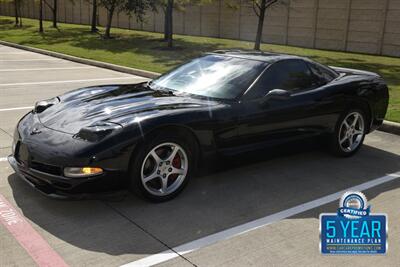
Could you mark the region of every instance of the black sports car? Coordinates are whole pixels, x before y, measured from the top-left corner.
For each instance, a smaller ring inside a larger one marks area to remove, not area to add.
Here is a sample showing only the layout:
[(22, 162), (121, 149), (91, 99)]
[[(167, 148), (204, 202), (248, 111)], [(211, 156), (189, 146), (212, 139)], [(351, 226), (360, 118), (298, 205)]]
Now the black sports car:
[(388, 89), (381, 76), (370, 72), (324, 66), (308, 59), (289, 55), (249, 52), (216, 51), (186, 63), (150, 82), (127, 85), (111, 85), (82, 88), (51, 99), (36, 103), (35, 108), (20, 120), (14, 134), (13, 155), (9, 156), (9, 161), (17, 173), (33, 186), (49, 196), (58, 197), (68, 197), (101, 191), (108, 191), (127, 187), (152, 201), (164, 201), (176, 196), (186, 185), (199, 159), (218, 154), (232, 154), (257, 149), (284, 141), (326, 134), (332, 151), (339, 156), (352, 156), (362, 145), (365, 135), (382, 124), (388, 105)]

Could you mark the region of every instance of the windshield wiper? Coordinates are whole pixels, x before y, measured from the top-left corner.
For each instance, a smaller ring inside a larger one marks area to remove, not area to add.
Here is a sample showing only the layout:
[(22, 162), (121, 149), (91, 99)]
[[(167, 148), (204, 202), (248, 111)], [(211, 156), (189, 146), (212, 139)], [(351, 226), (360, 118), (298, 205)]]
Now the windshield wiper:
[(176, 96), (175, 92), (173, 90), (165, 89), (159, 89), (156, 91), (159, 91), (169, 95)]
[(148, 81), (148, 82), (144, 84), (145, 87), (154, 91), (160, 92), (170, 95), (176, 96), (178, 94), (174, 93), (176, 92), (176, 90), (166, 89), (168, 88), (163, 89), (159, 88), (155, 88), (151, 86), (152, 82), (153, 81)]
[(164, 94), (166, 94), (176, 96), (175, 90), (167, 89), (163, 89), (157, 88), (157, 89), (155, 88), (151, 88), (152, 90), (160, 92)]

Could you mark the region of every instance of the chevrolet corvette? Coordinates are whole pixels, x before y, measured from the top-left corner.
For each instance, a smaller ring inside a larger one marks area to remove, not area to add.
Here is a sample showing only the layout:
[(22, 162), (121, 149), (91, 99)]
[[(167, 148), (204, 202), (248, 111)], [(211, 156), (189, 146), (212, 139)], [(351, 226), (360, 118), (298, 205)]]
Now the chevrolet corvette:
[(365, 135), (378, 128), (383, 122), (388, 106), (388, 88), (382, 77), (375, 73), (359, 70), (325, 66), (309, 59), (290, 55), (256, 52), (232, 51), (216, 51), (192, 60), (151, 81), (133, 84), (95, 86), (78, 89), (50, 99), (37, 102), (34, 108), (20, 120), (15, 130), (12, 155), (8, 157), (9, 162), (19, 176), (35, 188), (49, 196), (59, 198), (71, 198), (96, 193), (128, 188), (151, 201), (165, 201), (177, 196), (188, 183), (200, 160), (217, 155), (232, 155), (298, 139), (322, 136), (326, 139), (333, 154), (344, 157), (354, 155), (362, 145)]

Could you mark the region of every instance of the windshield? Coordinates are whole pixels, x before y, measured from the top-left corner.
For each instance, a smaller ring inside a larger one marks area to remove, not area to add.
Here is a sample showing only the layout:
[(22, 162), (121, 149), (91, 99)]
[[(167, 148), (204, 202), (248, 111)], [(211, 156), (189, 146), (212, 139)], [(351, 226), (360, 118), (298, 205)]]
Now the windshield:
[(218, 55), (210, 55), (195, 59), (158, 78), (151, 83), (151, 87), (157, 90), (158, 88), (162, 89), (173, 90), (208, 97), (227, 99), (234, 99), (246, 90), (266, 66), (265, 62)]

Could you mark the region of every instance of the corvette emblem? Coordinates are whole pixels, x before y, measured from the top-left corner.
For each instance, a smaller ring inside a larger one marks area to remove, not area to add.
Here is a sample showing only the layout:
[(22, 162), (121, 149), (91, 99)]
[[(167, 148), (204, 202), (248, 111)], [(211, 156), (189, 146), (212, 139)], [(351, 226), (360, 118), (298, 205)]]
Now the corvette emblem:
[(41, 133), (41, 131), (37, 128), (33, 128), (31, 132), (30, 131), (30, 135), (35, 135)]

